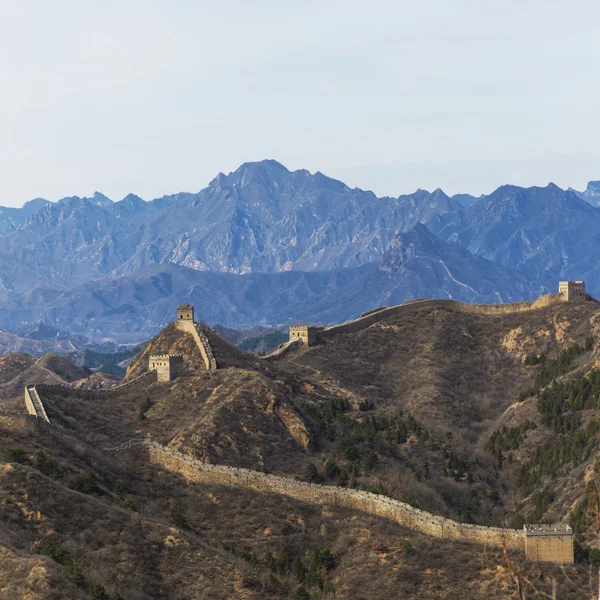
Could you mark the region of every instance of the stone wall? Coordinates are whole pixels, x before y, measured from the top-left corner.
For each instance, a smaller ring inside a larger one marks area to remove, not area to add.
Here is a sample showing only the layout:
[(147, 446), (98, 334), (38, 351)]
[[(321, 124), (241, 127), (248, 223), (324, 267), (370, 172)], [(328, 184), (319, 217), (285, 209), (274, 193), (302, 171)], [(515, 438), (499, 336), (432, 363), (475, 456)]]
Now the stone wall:
[(26, 407), (28, 414), (44, 420), (49, 423), (50, 422), (42, 402), (41, 398), (36, 390), (35, 386), (26, 386), (24, 394)]
[(262, 357), (265, 360), (273, 359), (279, 357), (283, 356), (289, 352), (292, 349), (299, 347), (303, 343), (297, 339), (295, 339), (286, 342), (280, 345), (275, 349), (268, 354)]
[(124, 389), (142, 382), (150, 382), (158, 380), (156, 371), (147, 371), (141, 375), (123, 384), (113, 388), (97, 390), (76, 389), (65, 385), (55, 384), (38, 384), (34, 386), (25, 386), (24, 399), (28, 414), (35, 416), (49, 422), (42, 400), (41, 394), (50, 393), (56, 395), (69, 395), (74, 394), (79, 397), (90, 398), (96, 398), (102, 396), (106, 397), (119, 393)]
[(366, 328), (388, 317), (398, 315), (416, 304), (430, 304), (476, 314), (504, 314), (537, 310), (561, 302), (561, 295), (543, 295), (533, 302), (523, 302), (503, 304), (474, 304), (464, 303), (452, 300), (420, 300), (410, 301), (404, 304), (375, 310), (367, 313), (357, 319), (325, 328), (317, 332), (317, 342), (332, 338), (339, 334), (356, 332)]
[(435, 537), (498, 547), (505, 543), (508, 549), (524, 551), (524, 531), (479, 526), (460, 523), (416, 509), (405, 503), (383, 496), (363, 491), (339, 487), (307, 483), (279, 476), (266, 474), (246, 469), (207, 464), (155, 443), (151, 442), (147, 445), (151, 462), (171, 471), (178, 472), (188, 480), (201, 483), (239, 487), (255, 491), (280, 494), (313, 504), (329, 504), (361, 511), (391, 520), (409, 529)]
[(310, 483), (242, 468), (208, 464), (147, 439), (130, 439), (116, 446), (103, 447), (86, 439), (84, 435), (44, 421), (23, 415), (59, 434), (85, 441), (100, 451), (117, 454), (141, 447), (147, 448), (149, 458), (152, 463), (172, 472), (178, 473), (191, 482), (242, 488), (258, 492), (281, 494), (310, 504), (339, 506), (363, 512), (391, 520), (411, 530), (442, 539), (468, 542), (485, 546), (501, 547), (504, 543), (508, 549), (520, 551), (525, 550), (525, 535), (523, 530), (506, 529), (464, 524), (414, 508), (403, 502), (384, 496), (353, 489)]
[(208, 339), (204, 333), (198, 327), (192, 320), (178, 320), (177, 323), (178, 328), (183, 331), (191, 334), (195, 341), (199, 349), (205, 364), (207, 370), (217, 370), (217, 364)]
[(177, 374), (183, 370), (184, 363), (182, 355), (163, 354), (165, 355), (151, 355), (149, 358), (148, 367), (149, 371), (156, 371), (157, 375), (157, 380), (160, 382), (167, 382), (172, 380)]

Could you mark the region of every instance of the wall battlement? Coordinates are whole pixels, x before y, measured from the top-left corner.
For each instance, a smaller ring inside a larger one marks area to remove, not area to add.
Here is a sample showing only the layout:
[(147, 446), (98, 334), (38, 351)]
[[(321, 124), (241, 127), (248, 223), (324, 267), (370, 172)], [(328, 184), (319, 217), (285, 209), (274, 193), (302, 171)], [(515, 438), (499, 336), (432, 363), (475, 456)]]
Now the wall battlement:
[[(485, 546), (501, 547), (505, 545), (510, 550), (527, 551), (528, 537), (527, 528), (543, 528), (548, 526), (529, 525), (522, 530), (497, 528), (461, 523), (417, 509), (399, 500), (365, 491), (328, 485), (316, 484), (242, 468), (209, 464), (153, 441), (145, 439), (132, 439), (113, 447), (101, 447), (78, 433), (39, 419), (32, 420), (60, 434), (90, 442), (96, 449), (118, 455), (133, 448), (146, 447), (151, 461), (170, 471), (177, 472), (191, 482), (221, 485), (283, 495), (316, 505), (333, 505), (361, 511), (391, 520), (411, 530), (442, 539), (467, 542)], [(552, 550), (548, 553), (528, 554), (529, 559), (567, 565), (572, 558), (572, 542), (570, 555), (564, 541), (559, 552)], [(568, 533), (569, 527), (565, 525), (550, 526), (564, 529), (564, 534)], [(537, 539), (552, 539), (551, 534)]]
[(216, 370), (218, 366), (208, 339), (204, 333), (193, 320), (185, 319), (178, 319), (177, 326), (180, 330), (191, 334), (195, 341), (204, 361), (207, 370)]

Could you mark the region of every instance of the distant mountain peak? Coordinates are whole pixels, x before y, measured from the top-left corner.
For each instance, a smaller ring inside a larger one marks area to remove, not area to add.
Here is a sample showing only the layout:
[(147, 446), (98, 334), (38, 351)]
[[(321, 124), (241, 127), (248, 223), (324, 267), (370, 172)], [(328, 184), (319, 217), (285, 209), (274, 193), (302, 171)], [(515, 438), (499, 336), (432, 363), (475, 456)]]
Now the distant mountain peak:
[(93, 196), (92, 197), (92, 201), (99, 206), (109, 206), (114, 203), (113, 202), (108, 196), (106, 196), (101, 192), (94, 192)]
[(413, 228), (406, 232), (397, 234), (391, 241), (389, 249), (383, 254), (380, 269), (386, 272), (395, 272), (405, 263), (410, 260), (420, 256), (431, 255), (438, 255), (444, 251), (444, 247), (451, 245), (436, 236), (422, 223), (416, 223)]

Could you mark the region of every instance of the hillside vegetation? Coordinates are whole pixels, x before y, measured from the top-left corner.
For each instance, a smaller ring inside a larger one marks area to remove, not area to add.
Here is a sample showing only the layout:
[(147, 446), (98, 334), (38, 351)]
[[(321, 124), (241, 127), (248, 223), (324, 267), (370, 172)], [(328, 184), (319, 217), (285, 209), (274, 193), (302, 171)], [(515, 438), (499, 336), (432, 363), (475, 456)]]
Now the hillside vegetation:
[[(211, 330), (205, 329), (220, 369), (207, 372), (192, 338), (171, 324), (129, 364), (127, 381), (145, 371), (150, 353), (183, 353), (187, 370), (170, 383), (133, 384), (112, 395), (79, 390), (44, 392), (44, 402), (54, 429), (0, 413), (0, 449), (7, 464), (2, 469), (0, 542), (8, 564), (20, 557), (19, 569), (3, 571), (13, 587), (25, 590), (19, 598), (87, 597), (136, 599), (165, 598), (498, 598), (515, 597), (514, 581), (501, 550), (429, 538), (378, 518), (340, 508), (311, 505), (287, 498), (183, 480), (180, 475), (152, 464), (143, 450), (130, 450), (116, 457), (95, 449), (145, 437), (212, 463), (249, 468), (308, 481), (370, 490), (463, 522), (520, 528), (524, 522), (561, 521), (572, 522), (577, 534), (577, 565), (566, 570), (528, 564), (517, 551), (509, 556), (530, 597), (547, 597), (556, 578), (560, 598), (581, 598), (596, 588), (588, 573), (588, 561), (596, 561), (600, 426), (598, 356), (600, 305), (592, 301), (560, 303), (520, 312), (475, 309), (450, 301), (415, 302), (355, 333), (341, 333), (315, 346), (299, 348), (272, 362), (239, 351)], [(58, 426), (67, 427), (77, 438), (61, 435)]]

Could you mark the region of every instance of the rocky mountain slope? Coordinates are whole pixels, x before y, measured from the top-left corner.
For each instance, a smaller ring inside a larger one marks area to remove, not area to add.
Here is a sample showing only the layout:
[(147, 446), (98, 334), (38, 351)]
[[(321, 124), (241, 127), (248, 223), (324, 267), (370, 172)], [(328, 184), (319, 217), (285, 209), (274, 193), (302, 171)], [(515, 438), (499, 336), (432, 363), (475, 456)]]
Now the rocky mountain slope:
[(112, 335), (120, 342), (139, 342), (160, 329), (182, 298), (192, 302), (204, 321), (251, 328), (254, 323), (279, 324), (296, 320), (329, 324), (352, 318), (375, 307), (399, 303), (419, 297), (458, 297), (470, 302), (490, 302), (526, 300), (536, 297), (547, 288), (534, 284), (518, 273), (476, 256), (454, 243), (446, 242), (435, 236), (424, 225), (417, 225), (412, 230), (394, 237), (380, 262), (357, 268), (325, 272), (288, 272), (273, 274), (221, 274), (197, 271), (173, 265), (163, 266), (155, 265), (116, 279), (101, 280), (62, 293), (45, 305), (32, 308), (31, 319), (55, 320), (57, 325), (105, 339)]
[[(199, 193), (181, 193), (147, 202), (132, 194), (117, 203), (98, 193), (91, 198), (69, 197), (56, 203), (36, 202), (13, 213), (3, 230), (0, 221), (0, 327), (10, 330), (40, 321), (100, 340), (106, 337), (124, 342), (145, 340), (165, 326), (174, 305), (187, 300), (199, 306), (205, 322), (233, 327), (278, 326), (296, 319), (329, 322), (343, 320), (383, 303), (422, 296), (484, 301), (502, 298), (527, 299), (555, 289), (557, 279), (586, 279), (590, 292), (600, 291), (599, 264), (600, 209), (576, 194), (551, 184), (544, 188), (505, 186), (476, 200), (463, 194), (451, 199), (442, 190), (382, 198), (317, 173), (300, 170), (291, 172), (274, 160), (244, 164), (228, 175), (220, 174)], [(407, 234), (423, 224), (433, 237), (420, 244), (420, 258), (388, 280), (378, 280), (372, 294), (352, 291), (364, 286), (365, 271), (380, 279), (382, 261), (388, 260), (399, 235)], [(472, 286), (484, 264), (497, 288)], [(445, 242), (457, 243), (471, 254), (460, 254)], [(587, 194), (596, 189), (591, 181)]]

